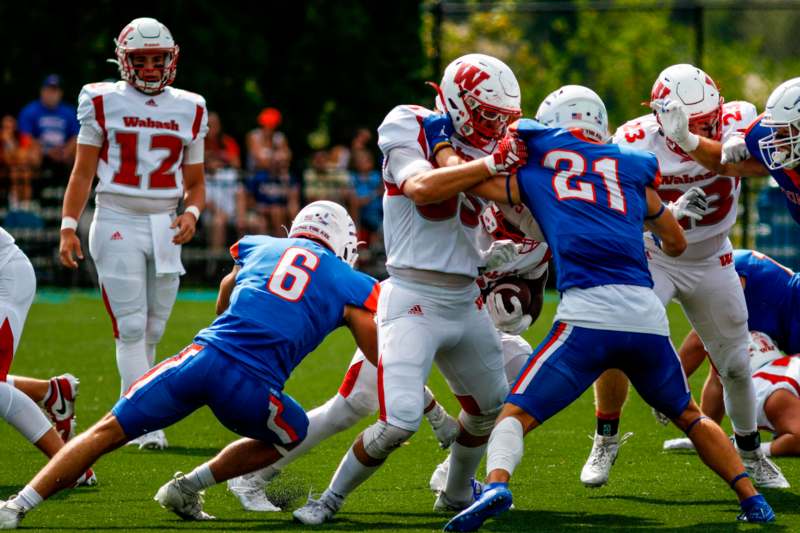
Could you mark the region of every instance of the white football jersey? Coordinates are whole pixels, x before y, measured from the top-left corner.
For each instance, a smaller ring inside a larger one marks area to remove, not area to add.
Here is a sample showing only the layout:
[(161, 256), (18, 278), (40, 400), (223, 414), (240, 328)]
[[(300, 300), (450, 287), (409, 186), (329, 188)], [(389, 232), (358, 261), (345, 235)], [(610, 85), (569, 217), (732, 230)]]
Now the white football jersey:
[(124, 81), (87, 84), (83, 87), (79, 96), (78, 118), (82, 128), (88, 128), (102, 135), (103, 140), (97, 171), (99, 182), (95, 191), (100, 192), (155, 199), (179, 199), (183, 193), (182, 165), (186, 148), (193, 142), (203, 140), (207, 131), (207, 111), (204, 99), (200, 95), (167, 86), (160, 94), (150, 95), (140, 92)]
[[(456, 197), (434, 204), (418, 206), (402, 192), (403, 184), (409, 177), (433, 168), (422, 123), (424, 117), (434, 112), (419, 106), (404, 105), (393, 108), (378, 129), (378, 144), (384, 156), (383, 174), (385, 189), (383, 200), (384, 214), (384, 237), (387, 256), (387, 266), (399, 269), (409, 268), (476, 277), (482, 261), (479, 251), (479, 240), (482, 230), (479, 219), (484, 203), (480, 198), (461, 192)], [(453, 138), (453, 145), (462, 156), (468, 159), (489, 155)]]
[(6, 264), (6, 263), (16, 249), (15, 240), (12, 235), (7, 232), (4, 228), (0, 227), (0, 267)]
[[(521, 252), (517, 258), (490, 271), (484, 271), (477, 281), (480, 288), (485, 289), (501, 278), (513, 276), (531, 280), (540, 278), (547, 270), (551, 253), (538, 225), (532, 214), (524, 205), (510, 206), (506, 204), (490, 204), (484, 210), (481, 216), (481, 222), (484, 230), (481, 235), (481, 248), (487, 251), (495, 239), (493, 235), (497, 230), (497, 222), (496, 217), (492, 212), (493, 205), (500, 209), (506, 221), (507, 230), (516, 231), (516, 236), (523, 239)], [(508, 223), (512, 224), (513, 228), (507, 227)]]
[[(658, 189), (659, 194), (665, 202), (674, 201), (693, 186), (699, 186), (705, 191), (710, 199), (710, 212), (697, 222), (687, 216), (680, 221), (686, 233), (687, 242), (691, 245), (727, 233), (736, 221), (738, 196), (740, 192), (740, 177), (720, 176), (710, 171), (686, 155), (677, 153), (669, 147), (654, 114), (651, 113), (630, 121), (618, 128), (613, 138), (614, 143), (652, 152), (656, 155), (660, 167), (661, 183)], [(758, 115), (754, 104), (742, 101), (735, 101), (723, 104), (721, 142), (725, 142), (730, 136), (747, 128)]]

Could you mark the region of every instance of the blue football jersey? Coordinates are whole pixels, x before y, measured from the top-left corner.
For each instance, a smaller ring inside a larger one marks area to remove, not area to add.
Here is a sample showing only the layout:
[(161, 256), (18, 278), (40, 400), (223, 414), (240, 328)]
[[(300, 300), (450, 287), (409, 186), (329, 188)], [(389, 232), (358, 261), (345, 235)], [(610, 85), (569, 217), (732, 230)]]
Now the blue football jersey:
[(734, 254), (735, 268), (738, 274), (745, 279), (744, 293), (748, 311), (748, 326), (751, 331), (759, 331), (769, 335), (781, 350), (789, 354), (800, 353), (800, 275), (793, 272), (764, 254), (750, 250), (736, 250)]
[(522, 199), (537, 220), (553, 253), (556, 269), (558, 290), (562, 292), (572, 287), (585, 288), (614, 284), (652, 287), (653, 283), (646, 260), (643, 237), (643, 226), (646, 209), (645, 186), (657, 187), (660, 180), (658, 161), (652, 153), (612, 144), (593, 143), (565, 129), (545, 127), (532, 120), (524, 119), (519, 122), (519, 135), (526, 142), (529, 154), (527, 163), (516, 174)]
[[(786, 204), (789, 212), (796, 222), (800, 225), (800, 172), (795, 169), (778, 169), (769, 171), (771, 175), (779, 185), (786, 199)], [(759, 148), (758, 141), (772, 134), (772, 130), (761, 125), (763, 113), (746, 129), (745, 139), (748, 150), (755, 159), (767, 166), (766, 158)]]
[(245, 236), (230, 249), (239, 269), (228, 309), (209, 326), (197, 334), (194, 342), (212, 345), (243, 364), (258, 376), (281, 387), (304, 357), (318, 346), (330, 332), (342, 325), (345, 306), (357, 306), (375, 312), (379, 290), (378, 282), (374, 278), (353, 269), (324, 246), (304, 238), (276, 238), (265, 236)]

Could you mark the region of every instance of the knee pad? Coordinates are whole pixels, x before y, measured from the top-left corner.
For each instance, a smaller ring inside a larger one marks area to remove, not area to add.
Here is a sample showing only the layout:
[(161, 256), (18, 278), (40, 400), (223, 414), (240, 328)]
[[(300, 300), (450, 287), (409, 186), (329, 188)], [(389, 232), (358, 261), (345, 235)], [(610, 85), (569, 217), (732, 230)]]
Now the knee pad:
[(370, 457), (379, 460), (385, 459), (390, 453), (401, 445), (412, 436), (414, 432), (394, 426), (382, 421), (378, 421), (367, 428), (363, 433), (362, 438), (365, 450)]
[(144, 287), (145, 280), (131, 274), (130, 276), (112, 275), (101, 276), (100, 282), (104, 300), (108, 311), (111, 316), (116, 328), (115, 334), (121, 340), (128, 342), (134, 342), (144, 337), (147, 317), (146, 312), (146, 297)]
[(742, 379), (750, 376), (750, 360), (748, 350), (748, 338), (744, 337), (736, 339), (724, 339), (714, 343), (709, 343), (707, 347), (715, 367), (719, 374), (722, 380), (733, 379)]
[(118, 333), (118, 338), (122, 341), (128, 343), (138, 341), (144, 339), (147, 319), (143, 308), (128, 314), (123, 314), (116, 316)]
[(350, 428), (366, 417), (374, 413), (375, 409), (365, 409), (358, 404), (352, 402), (352, 397), (345, 398), (338, 394), (328, 402), (327, 406), (326, 419), (331, 426), (338, 432), (346, 430)]
[(466, 432), (474, 436), (485, 436), (490, 434), (494, 426), (495, 421), (501, 409), (501, 406), (487, 413), (478, 415), (470, 414), (463, 410), (459, 413), (459, 421)]

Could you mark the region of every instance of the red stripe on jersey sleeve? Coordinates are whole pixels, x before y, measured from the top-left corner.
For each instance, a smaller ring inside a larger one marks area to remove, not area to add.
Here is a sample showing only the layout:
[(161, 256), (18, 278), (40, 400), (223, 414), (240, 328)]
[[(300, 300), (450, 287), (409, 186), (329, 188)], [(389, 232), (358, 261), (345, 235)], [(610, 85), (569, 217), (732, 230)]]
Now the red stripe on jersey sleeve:
[(100, 159), (107, 162), (108, 160), (108, 136), (106, 128), (106, 123), (104, 111), (104, 106), (103, 95), (98, 95), (92, 98), (92, 102), (95, 113), (95, 118), (103, 133), (104, 139), (100, 154)]
[(402, 196), (403, 194), (402, 190), (395, 184), (388, 181), (384, 180), (384, 184), (386, 192), (388, 196)]
[(239, 241), (238, 241), (232, 245), (229, 250), (231, 255), (234, 260), (239, 260)]
[(0, 327), (0, 382), (4, 382), (6, 380), (13, 358), (13, 347), (14, 345), (13, 332), (8, 318), (6, 318)]
[(773, 384), (782, 383), (787, 383), (795, 389), (797, 395), (800, 396), (800, 384), (793, 378), (789, 376), (776, 375), (763, 372), (759, 372), (753, 375), (754, 378), (759, 378), (767, 380)]
[(416, 118), (419, 124), (419, 128), (418, 141), (422, 149), (426, 159), (429, 157), (428, 146), (424, 130), (423, 123), (423, 117), (417, 115)]
[(662, 177), (660, 171), (660, 167), (656, 172), (654, 177), (651, 183), (651, 185), (654, 189), (658, 189), (660, 186), (662, 181)]
[(367, 298), (361, 306), (373, 313), (377, 313), (377, 307), (378, 299), (380, 292), (380, 284), (376, 282), (371, 292)]
[(192, 128), (192, 135), (193, 141), (197, 137), (202, 123), (202, 119), (204, 112), (204, 108), (200, 105), (196, 105), (196, 111)]

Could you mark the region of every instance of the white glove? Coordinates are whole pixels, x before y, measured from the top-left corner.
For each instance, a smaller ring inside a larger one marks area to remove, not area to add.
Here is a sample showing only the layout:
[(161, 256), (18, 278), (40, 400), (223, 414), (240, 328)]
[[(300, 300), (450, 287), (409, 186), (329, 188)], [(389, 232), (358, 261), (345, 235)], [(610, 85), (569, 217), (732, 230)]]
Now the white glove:
[(514, 335), (519, 335), (530, 327), (532, 320), (531, 316), (523, 313), (520, 300), (515, 296), (510, 299), (513, 309), (511, 312), (507, 311), (503, 302), (502, 295), (498, 293), (490, 293), (487, 298), (487, 305), (489, 313), (496, 327), (502, 331)]
[(434, 408), (425, 414), (442, 449), (446, 449), (452, 445), (456, 440), (460, 434), (461, 428), (459, 422), (450, 415), (446, 411), (441, 405), (437, 403)]
[(479, 252), (485, 265), (486, 270), (491, 271), (496, 270), (501, 266), (516, 260), (519, 256), (523, 248), (522, 244), (518, 244), (509, 239), (494, 240), (488, 250)]
[(659, 99), (651, 102), (650, 107), (656, 112), (665, 135), (677, 144), (683, 150), (688, 153), (694, 151), (697, 147), (699, 143), (699, 137), (689, 131), (689, 122), (687, 114), (681, 105), (674, 101), (669, 99)]
[(737, 133), (733, 135), (722, 144), (721, 164), (735, 164), (746, 160), (750, 158), (750, 154), (743, 135)]
[(669, 203), (667, 207), (678, 221), (686, 216), (696, 221), (702, 219), (708, 212), (709, 201), (705, 192), (700, 187), (693, 187), (673, 202)]
[(663, 444), (663, 449), (666, 450), (693, 449), (695, 448), (690, 438), (677, 438), (665, 440)]

